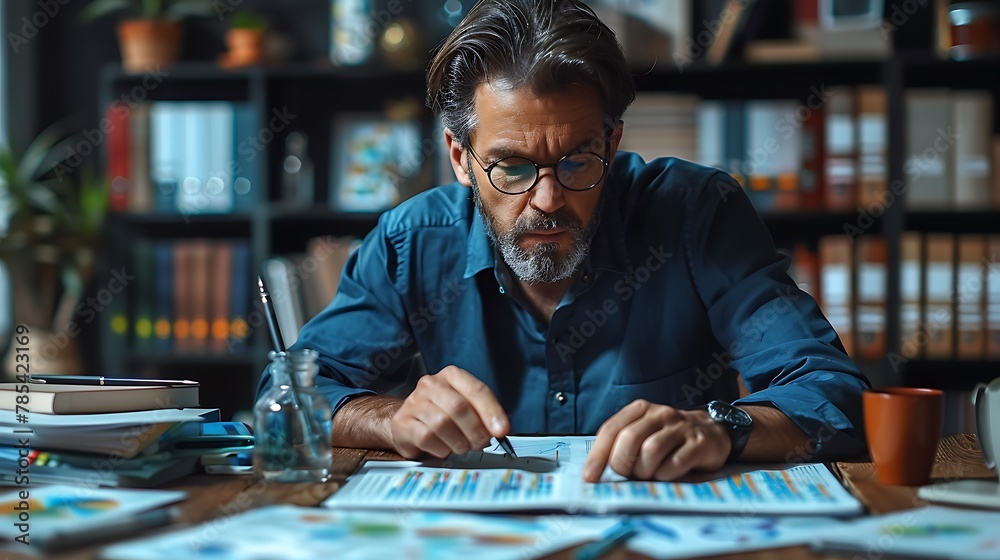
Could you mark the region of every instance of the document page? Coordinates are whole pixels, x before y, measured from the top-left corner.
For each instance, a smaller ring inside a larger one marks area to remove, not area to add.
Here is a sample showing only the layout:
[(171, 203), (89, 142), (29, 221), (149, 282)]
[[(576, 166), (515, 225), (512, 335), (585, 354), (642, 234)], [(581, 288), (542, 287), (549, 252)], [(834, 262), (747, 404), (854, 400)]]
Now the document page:
[(777, 469), (759, 469), (747, 464), (742, 471), (728, 471), (699, 482), (651, 482), (627, 480), (608, 471), (599, 483), (586, 483), (582, 479), (583, 466), (594, 440), (593, 436), (515, 437), (510, 438), (518, 458), (506, 457), (497, 446), (439, 461), (385, 463), (369, 462), (324, 504), (330, 507), (389, 509), (403, 507), (422, 509), (475, 511), (554, 511), (603, 513), (612, 512), (675, 512), (833, 515), (852, 515), (862, 512), (861, 504), (843, 488), (830, 471), (821, 464), (805, 464)]

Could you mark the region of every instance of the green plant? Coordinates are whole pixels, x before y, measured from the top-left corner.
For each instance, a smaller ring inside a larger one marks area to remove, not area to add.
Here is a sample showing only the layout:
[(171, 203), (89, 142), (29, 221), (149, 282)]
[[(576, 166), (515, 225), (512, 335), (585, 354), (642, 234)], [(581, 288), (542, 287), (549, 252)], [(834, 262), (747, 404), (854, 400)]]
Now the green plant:
[(262, 16), (254, 12), (248, 11), (240, 11), (233, 14), (230, 20), (229, 25), (231, 29), (264, 29), (266, 26), (266, 19)]
[[(107, 203), (107, 181), (98, 178), (87, 168), (81, 168), (79, 173), (72, 173), (72, 164), (83, 161), (75, 148), (80, 140), (79, 135), (66, 137), (55, 124), (38, 135), (19, 157), (9, 146), (0, 145), (0, 204), (5, 211), (0, 217), (0, 259), (7, 261), (10, 273), (20, 276), (20, 285), (31, 291), (20, 295), (19, 303), (25, 317), (35, 324), (43, 324), (52, 317), (55, 293), (61, 288), (64, 298), (78, 296), (90, 273), (96, 248), (100, 245), (100, 234)], [(42, 269), (55, 271), (47, 276)]]
[(171, 20), (175, 21), (191, 17), (205, 17), (214, 14), (214, 2), (210, 0), (93, 0), (82, 13), (82, 18), (89, 21), (113, 13), (123, 13), (130, 17), (159, 20)]

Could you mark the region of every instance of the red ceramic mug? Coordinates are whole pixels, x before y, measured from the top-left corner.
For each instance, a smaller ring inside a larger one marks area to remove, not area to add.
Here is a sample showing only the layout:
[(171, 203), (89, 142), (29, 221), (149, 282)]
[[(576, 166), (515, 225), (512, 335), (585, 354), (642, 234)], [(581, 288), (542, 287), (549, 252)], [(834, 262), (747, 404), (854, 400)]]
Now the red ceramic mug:
[(914, 486), (925, 484), (929, 481), (931, 470), (943, 429), (944, 393), (939, 390), (922, 388), (891, 387), (864, 391), (863, 396), (863, 407), (866, 435), (871, 456), (875, 464), (876, 478), (881, 484)]

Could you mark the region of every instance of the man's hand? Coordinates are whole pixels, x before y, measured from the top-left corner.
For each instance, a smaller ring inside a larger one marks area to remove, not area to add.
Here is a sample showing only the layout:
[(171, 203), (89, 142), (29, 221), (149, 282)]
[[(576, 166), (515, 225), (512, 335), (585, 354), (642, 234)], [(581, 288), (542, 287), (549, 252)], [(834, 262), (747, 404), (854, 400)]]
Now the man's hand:
[(448, 366), (438, 373), (420, 378), (414, 390), (405, 400), (393, 416), (390, 423), (392, 443), (397, 452), (409, 459), (415, 459), (426, 453), (442, 459), (452, 453), (463, 453), (484, 448), (489, 442), (491, 436), (497, 437), (506, 436), (511, 426), (508, 417), (488, 386), (467, 371), (455, 366)]
[(622, 476), (646, 480), (673, 480), (693, 470), (716, 470), (724, 465), (730, 451), (731, 441), (724, 427), (711, 419), (706, 410), (685, 411), (639, 399), (623, 408), (600, 427), (584, 468), (584, 480), (597, 483), (607, 464)]

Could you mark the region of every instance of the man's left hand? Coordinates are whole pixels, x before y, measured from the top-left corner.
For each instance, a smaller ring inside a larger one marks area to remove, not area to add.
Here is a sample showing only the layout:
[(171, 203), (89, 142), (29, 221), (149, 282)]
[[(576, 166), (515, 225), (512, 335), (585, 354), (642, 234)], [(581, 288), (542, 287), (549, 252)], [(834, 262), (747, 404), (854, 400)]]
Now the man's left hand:
[(616, 472), (629, 478), (647, 480), (673, 480), (693, 470), (716, 470), (723, 466), (730, 452), (731, 441), (725, 427), (712, 420), (705, 410), (685, 411), (639, 399), (626, 406), (606, 421), (598, 430), (595, 441), (584, 468), (584, 481), (598, 482), (607, 464)]

